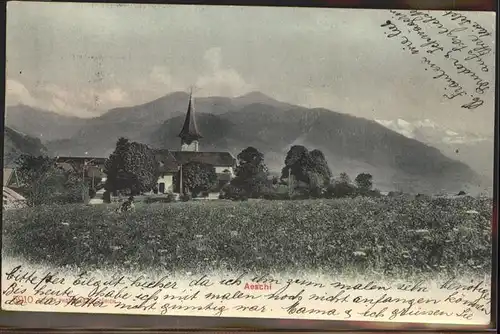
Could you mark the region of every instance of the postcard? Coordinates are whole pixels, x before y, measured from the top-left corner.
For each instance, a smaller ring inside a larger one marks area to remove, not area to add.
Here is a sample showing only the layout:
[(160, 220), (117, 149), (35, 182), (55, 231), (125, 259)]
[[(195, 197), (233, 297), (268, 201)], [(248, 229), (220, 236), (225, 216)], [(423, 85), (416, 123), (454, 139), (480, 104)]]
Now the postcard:
[(6, 88), (3, 183), (1, 309), (19, 311), (257, 318), (488, 325), (491, 317), (495, 66), (495, 13), (483, 12), (345, 9), (225, 6), (9, 2), (7, 11)]

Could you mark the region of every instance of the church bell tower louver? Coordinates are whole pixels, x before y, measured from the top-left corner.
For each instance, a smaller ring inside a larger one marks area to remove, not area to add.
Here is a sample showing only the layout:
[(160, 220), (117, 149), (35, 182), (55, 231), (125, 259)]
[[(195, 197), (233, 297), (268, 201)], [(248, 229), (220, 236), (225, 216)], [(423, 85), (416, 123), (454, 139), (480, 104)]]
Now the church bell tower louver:
[(202, 137), (198, 129), (195, 118), (195, 113), (194, 104), (191, 91), (190, 93), (188, 107), (186, 116), (183, 127), (179, 135), (181, 139), (181, 151), (190, 151), (197, 152), (199, 149), (199, 141)]

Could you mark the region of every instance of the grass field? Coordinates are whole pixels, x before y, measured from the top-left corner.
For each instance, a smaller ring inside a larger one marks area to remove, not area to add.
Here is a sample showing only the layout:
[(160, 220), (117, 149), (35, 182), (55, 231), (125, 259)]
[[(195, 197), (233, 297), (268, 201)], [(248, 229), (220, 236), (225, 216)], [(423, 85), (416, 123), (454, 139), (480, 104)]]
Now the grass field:
[(115, 213), (112, 204), (92, 207), (79, 205), (51, 206), (5, 212), (3, 226), (4, 252), (12, 256), (20, 256), (30, 261), (46, 262), (59, 266), (71, 266), (109, 268), (117, 267), (144, 270), (162, 268), (169, 271), (244, 270), (258, 272), (267, 271), (320, 270), (330, 272), (340, 272), (351, 270), (401, 276), (439, 272), (449, 274), (468, 272), (482, 274), (491, 271), (491, 234), (492, 200), (468, 198), (415, 200), (411, 199), (382, 197), (376, 199), (362, 198), (333, 200), (224, 202), (214, 201), (140, 205), (134, 213)]

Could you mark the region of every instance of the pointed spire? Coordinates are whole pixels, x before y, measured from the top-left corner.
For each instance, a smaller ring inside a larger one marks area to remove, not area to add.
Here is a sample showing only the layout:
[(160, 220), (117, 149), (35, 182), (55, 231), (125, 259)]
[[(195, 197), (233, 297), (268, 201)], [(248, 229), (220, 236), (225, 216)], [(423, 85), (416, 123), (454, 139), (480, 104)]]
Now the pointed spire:
[(195, 118), (195, 114), (194, 103), (192, 95), (192, 88), (191, 88), (188, 106), (187, 112), (183, 127), (179, 135), (181, 139), (189, 144), (193, 141), (202, 138), (202, 136), (198, 129)]

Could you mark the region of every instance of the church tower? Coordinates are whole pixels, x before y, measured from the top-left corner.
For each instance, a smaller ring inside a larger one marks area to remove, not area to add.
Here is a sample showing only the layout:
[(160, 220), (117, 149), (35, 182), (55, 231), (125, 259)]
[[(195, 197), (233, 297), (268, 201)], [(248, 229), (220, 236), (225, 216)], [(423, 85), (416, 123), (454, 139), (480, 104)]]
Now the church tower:
[(202, 137), (198, 129), (195, 118), (195, 113), (194, 104), (191, 91), (190, 95), (187, 112), (183, 127), (179, 135), (181, 139), (181, 151), (192, 151), (197, 152), (199, 148), (199, 141)]

